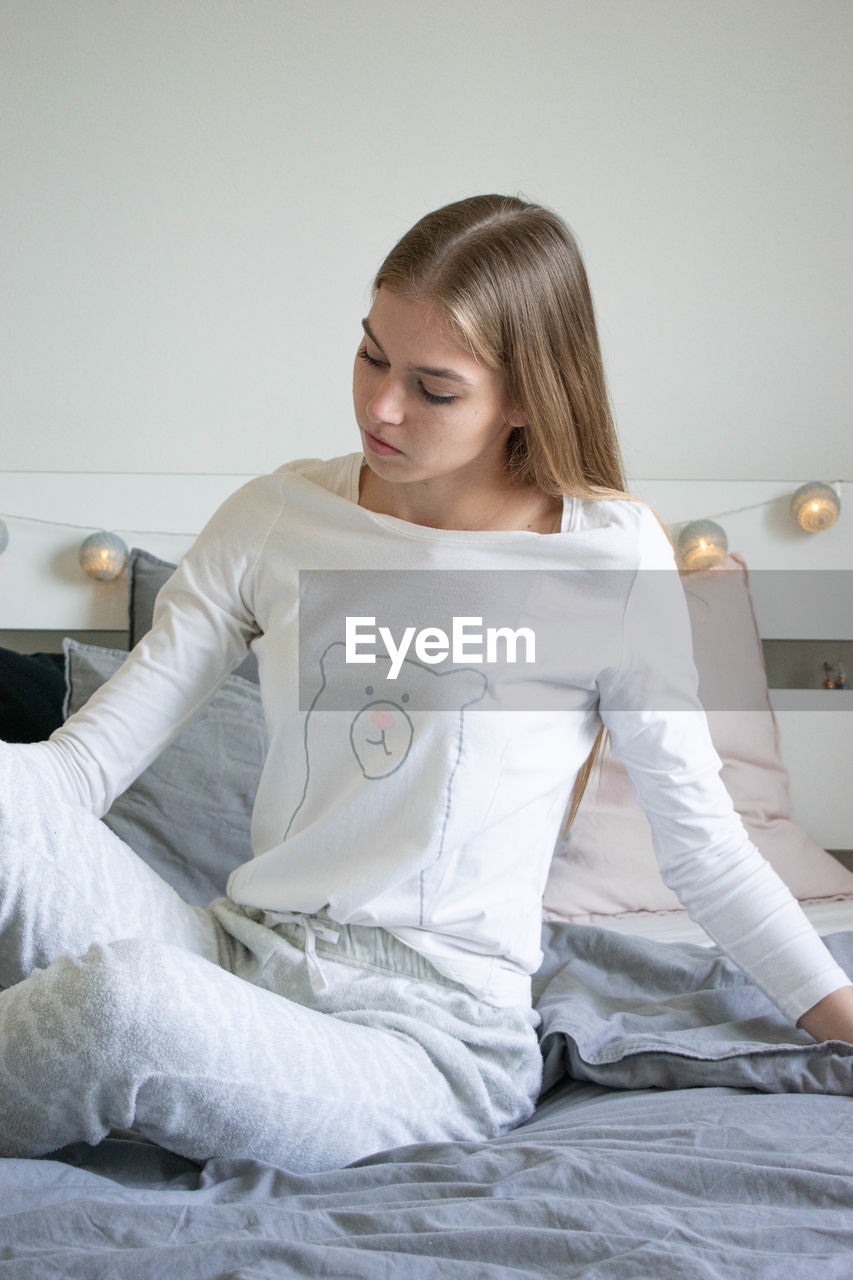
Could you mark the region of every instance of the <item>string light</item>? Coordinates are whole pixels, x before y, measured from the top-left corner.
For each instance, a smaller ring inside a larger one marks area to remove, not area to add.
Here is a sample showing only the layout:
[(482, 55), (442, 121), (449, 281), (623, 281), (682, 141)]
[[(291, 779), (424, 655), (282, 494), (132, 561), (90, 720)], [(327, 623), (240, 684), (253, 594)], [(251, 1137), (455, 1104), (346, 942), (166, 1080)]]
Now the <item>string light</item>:
[[(91, 530), (92, 526), (19, 515), (15, 513), (3, 512), (0, 516), (5, 516), (6, 518), (58, 528), (64, 528), (78, 530)], [(191, 532), (179, 531), (170, 531), (151, 529), (122, 529), (122, 532), (130, 535), (193, 538), (197, 536), (199, 529)]]
[(723, 560), (728, 550), (728, 541), (724, 529), (713, 520), (705, 519), (690, 522), (683, 527), (677, 539), (676, 552), (679, 565), (683, 570), (690, 572), (708, 569)]
[(801, 486), (795, 492), (792, 498), (791, 507), (795, 520), (806, 532), (819, 532), (834, 524), (840, 512), (840, 499), (833, 487), (821, 482), (811, 482)]
[(129, 550), (122, 538), (106, 531), (99, 531), (86, 538), (81, 545), (79, 551), (79, 561), (81, 567), (87, 575), (95, 579), (107, 581), (115, 579), (123, 572), (129, 557)]
[[(108, 581), (119, 577), (126, 566), (129, 556), (127, 544), (119, 535), (102, 530), (89, 534), (79, 548), (78, 557), (81, 568), (87, 575), (97, 580)], [(1, 513), (9, 519), (55, 528), (79, 531), (91, 530), (91, 526), (50, 520), (13, 513)], [(134, 530), (124, 529), (124, 533), (135, 536), (176, 537), (184, 540), (196, 538), (198, 531), (188, 532), (157, 530)], [(8, 545), (9, 539), (8, 525), (0, 517), (0, 556)]]
[[(713, 518), (708, 518), (689, 522), (682, 527), (676, 541), (676, 557), (681, 570), (690, 571), (709, 568), (721, 561), (727, 553), (728, 541), (724, 529)], [(792, 497), (791, 508), (793, 517), (802, 528), (810, 532), (816, 532), (828, 528), (837, 520), (841, 505), (840, 496), (832, 485), (821, 482), (810, 482), (797, 489)], [(720, 518), (770, 506), (776, 499), (771, 499), (716, 513), (716, 517)]]
[[(720, 562), (728, 552), (728, 537), (717, 519), (769, 506), (775, 498), (716, 513), (710, 517), (688, 522), (681, 527), (676, 542), (676, 553), (679, 566), (686, 571), (706, 569)], [(831, 483), (810, 482), (799, 487), (791, 497), (791, 514), (799, 526), (809, 532), (819, 532), (832, 526), (839, 517), (841, 505), (840, 496), (832, 484), (839, 485), (840, 480)], [(101, 530), (88, 536), (81, 545), (79, 555), (81, 567), (89, 576), (102, 580), (114, 579), (123, 572), (129, 556), (127, 545), (119, 535)], [(59, 528), (82, 530), (92, 527), (5, 512), (0, 514), (0, 556), (9, 545), (9, 529), (2, 517)], [(199, 531), (148, 530), (123, 530), (125, 534), (190, 539), (196, 537)]]

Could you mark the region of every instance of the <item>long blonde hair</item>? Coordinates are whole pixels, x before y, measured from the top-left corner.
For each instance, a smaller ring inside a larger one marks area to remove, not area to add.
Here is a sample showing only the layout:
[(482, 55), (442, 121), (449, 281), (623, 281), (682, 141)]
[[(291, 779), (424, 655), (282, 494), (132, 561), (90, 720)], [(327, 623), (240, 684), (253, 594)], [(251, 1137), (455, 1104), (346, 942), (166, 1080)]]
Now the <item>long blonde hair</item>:
[[(592, 299), (581, 254), (571, 231), (559, 216), (547, 208), (510, 196), (478, 195), (447, 205), (424, 216), (401, 238), (382, 263), (373, 282), (374, 295), (382, 285), (394, 293), (436, 302), (443, 310), (458, 340), (486, 365), (504, 373), (510, 398), (523, 413), (527, 425), (513, 429), (507, 443), (506, 468), (517, 480), (556, 498), (564, 493), (583, 499), (616, 498), (637, 501), (626, 493), (623, 463), (609, 401)], [(595, 763), (603, 756), (607, 735), (603, 726), (576, 778), (563, 826), (564, 834), (573, 822)]]

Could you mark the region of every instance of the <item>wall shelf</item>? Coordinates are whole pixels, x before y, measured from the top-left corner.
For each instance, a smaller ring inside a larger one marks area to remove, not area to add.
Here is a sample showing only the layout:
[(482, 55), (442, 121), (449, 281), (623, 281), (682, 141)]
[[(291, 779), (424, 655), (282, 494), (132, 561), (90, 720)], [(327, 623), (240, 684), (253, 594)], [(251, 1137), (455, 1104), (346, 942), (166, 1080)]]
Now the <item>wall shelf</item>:
[(840, 664), (849, 677), (853, 676), (853, 640), (825, 639), (765, 639), (761, 642), (768, 685), (771, 689), (822, 690), (824, 675), (823, 662)]
[(770, 688), (769, 693), (771, 705), (775, 711), (841, 713), (853, 711), (853, 690), (828, 690), (820, 688)]

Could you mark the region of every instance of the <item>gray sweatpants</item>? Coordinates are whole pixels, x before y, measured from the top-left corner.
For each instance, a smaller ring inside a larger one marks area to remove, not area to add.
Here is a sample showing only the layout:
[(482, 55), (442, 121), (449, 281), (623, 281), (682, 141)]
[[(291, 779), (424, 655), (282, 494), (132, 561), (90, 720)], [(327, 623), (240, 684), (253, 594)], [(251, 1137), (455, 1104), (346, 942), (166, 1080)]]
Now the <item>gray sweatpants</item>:
[[(7, 744), (0, 744), (0, 1128), (0, 1156), (37, 1156), (81, 1139), (95, 1145), (114, 1127), (129, 1128), (198, 1162), (214, 1156), (255, 1157), (302, 1173), (335, 1168), (389, 1147), (424, 1141), (483, 1139), (506, 1131), (531, 1115), (542, 1075), (535, 1014), (527, 1007), (497, 1008), (483, 1003), (381, 928), (336, 925), (337, 943), (298, 921), (266, 927), (263, 914), (218, 898), (206, 909), (190, 906), (98, 819), (47, 791)], [(310, 931), (327, 987), (311, 987), (305, 945)]]

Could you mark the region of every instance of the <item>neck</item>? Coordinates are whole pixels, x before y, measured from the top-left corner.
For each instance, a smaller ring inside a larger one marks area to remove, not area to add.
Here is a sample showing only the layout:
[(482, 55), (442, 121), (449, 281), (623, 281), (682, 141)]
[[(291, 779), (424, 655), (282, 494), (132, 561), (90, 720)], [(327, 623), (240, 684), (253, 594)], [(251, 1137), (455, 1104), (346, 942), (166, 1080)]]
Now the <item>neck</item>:
[(366, 463), (362, 466), (359, 485), (359, 505), (367, 509), (425, 527), (448, 530), (475, 531), (525, 530), (543, 533), (556, 532), (559, 528), (563, 502), (528, 486), (515, 485), (508, 476), (506, 486), (477, 486), (468, 479), (456, 486), (425, 483), (395, 484), (381, 480)]

